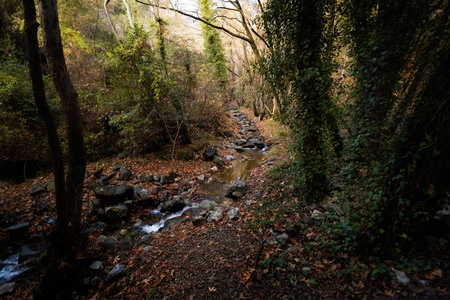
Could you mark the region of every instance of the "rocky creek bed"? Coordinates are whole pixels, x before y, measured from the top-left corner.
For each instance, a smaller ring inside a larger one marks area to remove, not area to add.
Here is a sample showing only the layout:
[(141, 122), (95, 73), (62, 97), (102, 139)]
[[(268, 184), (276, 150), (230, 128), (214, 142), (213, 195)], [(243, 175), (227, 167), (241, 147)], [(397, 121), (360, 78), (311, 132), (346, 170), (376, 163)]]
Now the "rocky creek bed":
[[(90, 201), (86, 201), (88, 226), (87, 230), (91, 238), (97, 236), (92, 245), (107, 254), (109, 250), (117, 251), (126, 251), (144, 245), (143, 252), (152, 248), (152, 241), (157, 233), (179, 222), (191, 222), (194, 227), (224, 219), (237, 220), (241, 217), (240, 208), (233, 206), (233, 202), (243, 197), (248, 190), (245, 180), (249, 175), (251, 170), (259, 166), (267, 149), (263, 138), (253, 122), (249, 121), (245, 114), (233, 109), (230, 113), (231, 117), (238, 126), (238, 133), (217, 147), (211, 146), (203, 152), (203, 160), (212, 162), (206, 170), (194, 176), (179, 175), (174, 172), (163, 174), (135, 174), (125, 165), (115, 164), (109, 173), (103, 168), (93, 172), (92, 180), (87, 184), (90, 190), (96, 197)], [(38, 257), (45, 249), (45, 235), (42, 229), (42, 220), (47, 226), (54, 224), (55, 218), (44, 212), (50, 210), (49, 195), (54, 186), (51, 181), (46, 183), (36, 182), (31, 189), (29, 197), (40, 202), (43, 218), (30, 215), (26, 220), (12, 225), (5, 220), (3, 221), (9, 225), (6, 230), (11, 239), (9, 244), (5, 244), (1, 247), (6, 250), (2, 255), (0, 263), (0, 295), (14, 294), (15, 280), (23, 281), (28, 276), (33, 276), (42, 269)], [(108, 282), (121, 276), (125, 269), (120, 264), (116, 264), (108, 271), (103, 268), (104, 261), (96, 260), (89, 267), (89, 273), (95, 275), (85, 277), (84, 282), (85, 288), (95, 288), (103, 281)], [(220, 148), (231, 155), (220, 155)], [(15, 211), (20, 215), (20, 210)]]

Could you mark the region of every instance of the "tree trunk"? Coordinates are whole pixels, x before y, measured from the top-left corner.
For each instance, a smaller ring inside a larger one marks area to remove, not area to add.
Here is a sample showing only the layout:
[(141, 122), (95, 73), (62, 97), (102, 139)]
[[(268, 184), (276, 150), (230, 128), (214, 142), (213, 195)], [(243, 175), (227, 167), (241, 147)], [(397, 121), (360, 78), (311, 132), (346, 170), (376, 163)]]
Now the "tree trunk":
[(68, 153), (69, 160), (66, 184), (66, 201), (68, 201), (70, 207), (69, 214), (69, 219), (73, 234), (78, 234), (81, 229), (81, 214), (83, 191), (83, 184), (86, 165), (86, 158), (82, 128), (81, 117), (81, 113), (78, 99), (78, 95), (73, 85), (66, 66), (62, 44), (58, 17), (57, 4), (57, 0), (39, 0), (39, 8), (42, 26), (42, 32), (45, 52), (49, 67), (50, 74), (61, 101), (62, 108), (67, 120), (67, 127)]
[(65, 197), (64, 165), (62, 152), (57, 131), (57, 127), (55, 123), (46, 99), (41, 67), (40, 62), (39, 47), (37, 35), (39, 25), (36, 18), (36, 12), (34, 0), (23, 0), (25, 20), (24, 29), (26, 33), (28, 42), (28, 49), (29, 67), (35, 102), (39, 112), (45, 122), (48, 140), (52, 157), (55, 186), (57, 217), (57, 229), (62, 237), (66, 235), (68, 227), (68, 206)]

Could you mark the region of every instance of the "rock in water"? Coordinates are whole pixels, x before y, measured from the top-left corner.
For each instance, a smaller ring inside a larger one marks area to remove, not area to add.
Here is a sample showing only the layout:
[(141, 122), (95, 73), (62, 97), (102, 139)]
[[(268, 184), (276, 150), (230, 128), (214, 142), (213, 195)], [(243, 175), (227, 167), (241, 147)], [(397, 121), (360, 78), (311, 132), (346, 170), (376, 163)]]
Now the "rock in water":
[(226, 191), (225, 196), (225, 197), (230, 198), (236, 200), (239, 198), (241, 198), (247, 190), (248, 188), (246, 182), (242, 181), (237, 181)]
[(203, 153), (203, 158), (207, 161), (211, 161), (215, 158), (214, 157), (217, 153), (216, 149), (214, 147), (210, 147), (206, 149)]
[(179, 200), (172, 199), (172, 200), (167, 201), (163, 204), (161, 208), (161, 212), (176, 212), (184, 208), (186, 205), (185, 203)]

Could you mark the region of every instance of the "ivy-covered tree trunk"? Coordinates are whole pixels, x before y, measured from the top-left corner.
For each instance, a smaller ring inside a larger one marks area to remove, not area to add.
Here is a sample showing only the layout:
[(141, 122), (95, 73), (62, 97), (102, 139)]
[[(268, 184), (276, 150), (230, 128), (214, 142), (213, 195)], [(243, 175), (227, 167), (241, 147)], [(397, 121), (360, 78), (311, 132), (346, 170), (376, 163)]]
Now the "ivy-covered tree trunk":
[[(202, 23), (202, 33), (204, 41), (204, 45), (206, 58), (208, 63), (211, 67), (215, 78), (219, 83), (222, 88), (224, 88), (227, 81), (227, 68), (226, 63), (227, 63), (219, 31), (211, 26)], [(211, 0), (199, 0), (202, 18), (208, 22), (214, 25), (214, 11), (212, 7), (213, 4)]]
[(330, 76), (325, 57), (322, 53), (324, 46), (325, 15), (326, 1), (289, 1), (269, 1), (263, 18), (268, 44), (272, 46), (266, 65), (272, 78), (276, 78), (280, 81), (286, 79), (284, 83), (278, 85), (288, 94), (286, 105), (282, 114), (282, 118), (290, 127), (294, 135), (294, 143), (293, 147), (297, 163), (293, 172), (297, 186), (302, 192), (306, 201), (311, 202), (321, 201), (327, 192), (329, 157), (327, 153), (327, 138), (329, 130), (327, 122), (331, 103), (329, 95), (330, 83)]

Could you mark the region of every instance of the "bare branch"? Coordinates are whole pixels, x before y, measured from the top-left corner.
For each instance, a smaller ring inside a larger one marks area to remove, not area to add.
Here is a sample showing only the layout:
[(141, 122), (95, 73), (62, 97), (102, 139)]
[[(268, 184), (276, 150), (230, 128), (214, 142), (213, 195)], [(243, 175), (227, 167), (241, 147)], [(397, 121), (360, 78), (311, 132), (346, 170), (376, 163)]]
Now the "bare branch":
[(211, 23), (199, 17), (189, 14), (177, 9), (169, 7), (160, 6), (149, 2), (147, 3), (140, 0), (134, 0), (137, 2), (141, 4), (159, 8), (162, 9), (172, 11), (196, 20), (208, 25), (209, 26), (219, 30), (221, 30), (233, 37), (243, 40), (251, 44), (253, 42), (248, 37), (241, 35), (237, 34), (222, 26), (219, 26)]

